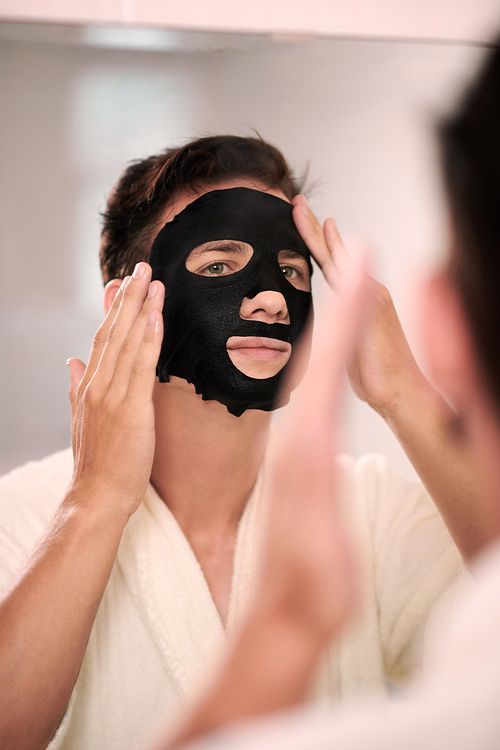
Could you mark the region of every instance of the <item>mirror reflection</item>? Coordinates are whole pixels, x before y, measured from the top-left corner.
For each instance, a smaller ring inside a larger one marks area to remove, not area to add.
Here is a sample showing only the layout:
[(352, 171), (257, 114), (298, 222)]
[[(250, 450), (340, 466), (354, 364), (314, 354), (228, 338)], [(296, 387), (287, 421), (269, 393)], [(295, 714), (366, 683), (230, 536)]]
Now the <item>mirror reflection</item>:
[[(305, 175), (305, 189), (320, 220), (333, 214), (343, 235), (365, 235), (377, 247), (377, 275), (389, 286), (412, 344), (411, 308), (415, 303), (406, 286), (407, 270), (439, 253), (443, 242), (442, 199), (433, 156), (432, 127), (437, 115), (453, 102), (457, 88), (472, 72), (481, 51), (474, 47), (417, 43), (181, 33), (162, 30), (88, 28), (2, 24), (0, 31), (2, 94), (1, 246), (3, 271), (1, 280), (3, 374), (3, 423), (0, 446), (2, 471), (67, 444), (69, 432), (65, 359), (71, 354), (86, 360), (94, 331), (102, 313), (102, 287), (97, 256), (101, 212), (108, 192), (126, 163), (200, 135), (223, 132), (247, 135), (256, 131), (281, 149), (298, 175)], [(356, 455), (377, 447), (405, 470), (409, 466), (385, 426), (360, 404), (353, 404), (347, 448)]]
[[(446, 249), (446, 225), (433, 140), (433, 124), (454, 102), (457, 90), (473, 72), (482, 51), (474, 48), (391, 42), (186, 34), (158, 31), (3, 25), (0, 30), (3, 77), (1, 203), (3, 400), (2, 469), (64, 449), (1, 480), (2, 513), (15, 544), (2, 546), (1, 574), (6, 582), (35, 546), (22, 581), (41, 596), (25, 596), (23, 586), (13, 587), (1, 611), (14, 610), (4, 635), (6, 667), (23, 700), (21, 713), (41, 744), (58, 730), (58, 747), (137, 746), (158, 718), (172, 716), (239, 624), (257, 583), (263, 525), (272, 488), (284, 519), (297, 496), (330, 508), (322, 499), (339, 485), (347, 489), (365, 580), (358, 621), (334, 640), (322, 639), (323, 658), (309, 683), (308, 699), (330, 703), (364, 693), (385, 694), (388, 684), (402, 685), (420, 666), (422, 640), (431, 610), (471, 554), (469, 525), (449, 510), (449, 487), (466, 487), (473, 469), (447, 437), (454, 414), (419, 373), (383, 285), (370, 279), (375, 301), (359, 340), (350, 374), (354, 392), (374, 409), (353, 401), (348, 448), (333, 479), (330, 411), (334, 386), (305, 378), (300, 440), (292, 440), (270, 488), (268, 466), (273, 454), (272, 413), (297, 385), (298, 341), (307, 329), (311, 300), (309, 250), (319, 266), (311, 285), (319, 308), (327, 277), (342, 286), (353, 265), (339, 236), (362, 234), (379, 250), (375, 275), (390, 287), (412, 344), (410, 315), (419, 298), (409, 291), (408, 269), (424, 268)], [(384, 416), (414, 458), (433, 498), (389, 465), (409, 467), (376, 411)], [(94, 341), (88, 368), (76, 358), (69, 361), (76, 467), (67, 493), (72, 470), (65, 360), (69, 355), (87, 361), (93, 336), (104, 314), (109, 313)], [(16, 670), (9, 634), (28, 643), (27, 670)], [(62, 690), (44, 693), (47, 674), (57, 673)], [(338, 342), (349, 327), (331, 315)], [(320, 220), (328, 216), (323, 236), (297, 184)], [(69, 613), (64, 591), (75, 593), (75, 617)], [(327, 344), (315, 350), (319, 363), (329, 362)], [(456, 548), (437, 510), (444, 509)], [(99, 244), (106, 285), (104, 292), (98, 261)], [(41, 692), (45, 711), (33, 716)], [(414, 430), (424, 418), (432, 430)], [(105, 210), (105, 232), (100, 240), (100, 221)], [(301, 528), (293, 552), (301, 551)], [(374, 450), (383, 455), (355, 457)]]

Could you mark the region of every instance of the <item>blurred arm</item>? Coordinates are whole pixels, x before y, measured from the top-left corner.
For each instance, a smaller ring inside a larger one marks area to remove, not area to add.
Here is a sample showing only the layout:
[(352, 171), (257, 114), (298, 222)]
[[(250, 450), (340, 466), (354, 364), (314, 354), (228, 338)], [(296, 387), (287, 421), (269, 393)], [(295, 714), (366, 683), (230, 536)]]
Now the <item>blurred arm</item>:
[[(482, 494), (474, 461), (465, 444), (458, 440), (451, 427), (458, 422), (455, 413), (422, 374), (413, 356), (405, 336), (388, 290), (374, 279), (370, 280), (373, 303), (363, 325), (358, 344), (348, 366), (350, 382), (356, 395), (371, 406), (387, 423), (394, 433), (440, 512), (460, 552), (465, 559), (471, 559), (491, 540), (484, 535), (477, 513)], [(330, 286), (335, 290), (352, 263), (333, 219), (327, 219), (322, 230), (302, 195), (294, 199), (294, 219), (303, 238), (320, 266)]]
[(366, 292), (363, 272), (354, 267), (343, 279), (342, 295), (338, 299), (332, 295), (331, 304), (325, 315), (305, 379), (293, 396), (273, 463), (272, 502), (261, 577), (254, 602), (221, 669), (188, 716), (159, 747), (171, 747), (227, 723), (285, 708), (299, 702), (303, 697), (322, 649), (353, 617), (359, 597), (358, 568), (338, 497), (337, 477), (338, 429), (345, 361), (365, 306)]

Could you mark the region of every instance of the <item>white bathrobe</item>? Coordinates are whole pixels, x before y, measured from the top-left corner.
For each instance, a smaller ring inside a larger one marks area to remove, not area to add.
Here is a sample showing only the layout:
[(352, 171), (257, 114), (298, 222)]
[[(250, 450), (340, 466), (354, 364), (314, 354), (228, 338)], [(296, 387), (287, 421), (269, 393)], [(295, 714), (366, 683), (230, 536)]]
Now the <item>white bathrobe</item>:
[[(264, 465), (241, 520), (237, 538), (228, 621), (224, 629), (199, 564), (177, 522), (150, 485), (144, 501), (125, 529), (118, 556), (95, 622), (80, 674), (63, 720), (50, 746), (51, 750), (137, 750), (159, 723), (175, 713), (215, 660), (245, 609), (255, 581), (267, 505), (266, 470)], [(359, 621), (325, 655), (309, 694), (312, 701), (323, 702), (363, 693), (385, 693), (387, 682), (403, 680), (419, 664), (424, 630), (432, 606), (458, 574), (462, 563), (445, 527), (421, 484), (392, 471), (381, 456), (368, 456), (357, 462), (347, 456), (339, 459), (349, 507), (365, 570), (364, 606)], [(71, 451), (64, 451), (14, 471), (0, 479), (0, 587), (4, 586), (36, 542), (63, 496), (72, 474)]]
[(428, 655), (423, 673), (402, 698), (382, 704), (372, 698), (317, 710), (309, 708), (293, 709), (227, 727), (183, 746), (183, 750), (333, 750), (498, 750), (500, 742), (500, 543), (498, 539), (473, 563), (472, 576), (463, 581), (433, 624)]

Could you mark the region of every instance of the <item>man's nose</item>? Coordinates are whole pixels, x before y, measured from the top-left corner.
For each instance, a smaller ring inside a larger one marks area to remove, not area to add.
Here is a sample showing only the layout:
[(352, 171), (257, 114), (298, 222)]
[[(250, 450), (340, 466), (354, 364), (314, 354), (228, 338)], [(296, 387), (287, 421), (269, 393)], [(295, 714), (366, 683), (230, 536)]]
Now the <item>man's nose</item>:
[(240, 308), (240, 317), (246, 320), (253, 320), (268, 323), (278, 323), (289, 324), (290, 320), (284, 295), (277, 291), (267, 290), (258, 293), (255, 297), (251, 298), (245, 297)]

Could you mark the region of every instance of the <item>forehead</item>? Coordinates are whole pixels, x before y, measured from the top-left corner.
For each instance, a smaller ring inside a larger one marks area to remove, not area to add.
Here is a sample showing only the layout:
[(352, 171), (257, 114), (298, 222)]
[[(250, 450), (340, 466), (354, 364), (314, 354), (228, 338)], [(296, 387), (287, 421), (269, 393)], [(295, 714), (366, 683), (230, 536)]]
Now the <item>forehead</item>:
[(161, 248), (164, 252), (187, 255), (197, 246), (208, 241), (223, 240), (240, 240), (248, 243), (257, 251), (276, 253), (286, 249), (294, 251), (308, 258), (308, 251), (295, 226), (292, 215), (292, 204), (278, 197), (261, 191), (243, 187), (228, 189), (214, 190), (204, 194), (189, 204), (171, 221), (166, 224), (160, 232), (153, 246), (157, 253)]
[(163, 223), (169, 222), (182, 211), (191, 203), (204, 194), (216, 190), (228, 189), (240, 187), (244, 187), (260, 191), (274, 196), (280, 198), (286, 202), (290, 202), (283, 192), (278, 188), (270, 188), (249, 178), (242, 177), (216, 184), (194, 191), (182, 191), (175, 196), (166, 209), (163, 215)]

